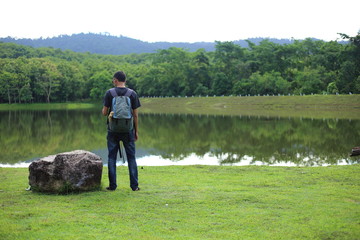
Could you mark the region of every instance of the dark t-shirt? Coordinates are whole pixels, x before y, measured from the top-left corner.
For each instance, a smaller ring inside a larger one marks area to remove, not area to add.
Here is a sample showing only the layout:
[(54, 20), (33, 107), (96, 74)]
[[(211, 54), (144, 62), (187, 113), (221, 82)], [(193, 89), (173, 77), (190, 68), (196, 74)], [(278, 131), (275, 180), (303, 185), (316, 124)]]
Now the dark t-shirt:
[[(136, 109), (140, 107), (141, 105), (137, 94), (133, 89), (131, 96), (130, 94), (131, 105), (132, 109)], [(104, 106), (109, 108), (111, 112), (112, 102), (113, 97), (111, 94), (110, 89), (105, 93), (104, 100)], [(119, 97), (125, 95), (126, 91), (127, 88), (123, 88), (117, 87), (115, 89)]]

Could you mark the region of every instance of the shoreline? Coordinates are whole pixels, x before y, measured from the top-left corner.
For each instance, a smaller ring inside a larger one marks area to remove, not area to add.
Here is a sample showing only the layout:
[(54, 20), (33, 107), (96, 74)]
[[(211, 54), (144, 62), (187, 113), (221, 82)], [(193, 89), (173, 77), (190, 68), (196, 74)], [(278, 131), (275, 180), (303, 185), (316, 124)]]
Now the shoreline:
[(139, 112), (148, 113), (183, 114), (212, 115), (241, 116), (282, 117), (326, 118), (351, 119), (360, 119), (360, 95), (318, 95), (296, 96), (252, 96), (206, 97), (191, 97), (145, 98), (141, 99), (142, 108)]
[[(141, 106), (138, 113), (171, 114), (217, 115), (232, 116), (247, 116), (270, 117), (292, 117), (313, 118), (317, 119), (321, 118), (342, 119), (360, 119), (360, 94), (353, 94), (351, 95), (312, 95), (296, 96), (292, 95), (288, 96), (231, 96), (215, 97), (211, 96), (207, 97), (144, 97), (140, 98)], [(88, 110), (101, 109), (102, 102), (84, 102), (82, 103), (74, 102), (72, 103), (60, 103), (8, 104), (4, 103), (0, 104), (0, 111), (35, 110)]]

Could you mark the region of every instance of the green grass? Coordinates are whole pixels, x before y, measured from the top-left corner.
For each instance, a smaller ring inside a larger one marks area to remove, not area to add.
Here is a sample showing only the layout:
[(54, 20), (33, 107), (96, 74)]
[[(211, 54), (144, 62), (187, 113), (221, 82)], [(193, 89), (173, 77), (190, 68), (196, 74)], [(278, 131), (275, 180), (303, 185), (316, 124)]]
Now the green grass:
[[(140, 98), (142, 106), (139, 112), (148, 113), (194, 114), (217, 115), (233, 115), (277, 117), (294, 117), (317, 118), (333, 118), (360, 119), (360, 94), (355, 94), (351, 95), (317, 95), (295, 96), (264, 96), (230, 97), (184, 97), (180, 98), (176, 97), (166, 98)], [(0, 110), (24, 110), (75, 109), (101, 109), (101, 103), (54, 103), (48, 104), (44, 103), (34, 104), (0, 104)]]
[(36, 103), (32, 104), (0, 104), (0, 111), (3, 110), (64, 110), (68, 109), (69, 110), (84, 109), (88, 109), (101, 108), (101, 104), (97, 103)]
[(221, 166), (187, 166), (145, 167), (139, 170), (141, 192), (131, 192), (126, 167), (118, 167), (118, 190), (108, 193), (104, 188), (107, 184), (107, 168), (103, 170), (103, 190), (69, 195), (51, 195), (25, 191), (28, 180), (28, 169), (0, 168), (0, 239), (217, 239), (360, 239), (360, 165), (345, 166), (315, 167), (276, 167), (254, 166), (239, 167)]
[(238, 97), (200, 97), (178, 98), (149, 98), (141, 99), (142, 107), (141, 112), (153, 113), (194, 114), (227, 115), (261, 116), (282, 117), (298, 117), (321, 118), (335, 118), (360, 119), (360, 95), (318, 95), (296, 96), (260, 96)]

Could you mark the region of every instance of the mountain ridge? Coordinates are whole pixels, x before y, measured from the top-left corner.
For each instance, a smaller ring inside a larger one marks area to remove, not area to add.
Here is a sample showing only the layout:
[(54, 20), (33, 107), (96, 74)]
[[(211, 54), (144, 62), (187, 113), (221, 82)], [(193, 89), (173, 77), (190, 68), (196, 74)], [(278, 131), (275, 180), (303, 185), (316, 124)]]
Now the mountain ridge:
[[(56, 37), (32, 39), (28, 38), (21, 38), (17, 39), (12, 37), (0, 38), (0, 42), (9, 42), (33, 47), (37, 48), (42, 47), (49, 47), (58, 48), (64, 50), (70, 50), (76, 52), (88, 52), (97, 54), (114, 55), (119, 55), (149, 53), (153, 53), (161, 49), (167, 49), (171, 47), (176, 47), (186, 49), (193, 52), (199, 49), (204, 49), (207, 51), (214, 51), (215, 49), (216, 42), (196, 42), (192, 43), (184, 42), (147, 42), (123, 36), (115, 36), (105, 33), (101, 33), (97, 34), (93, 33), (78, 33), (80, 34), (64, 35), (60, 35)], [(295, 41), (292, 39), (286, 39), (264, 38), (249, 38), (245, 40), (230, 41), (243, 47), (248, 47), (247, 40), (255, 44), (258, 44), (265, 39), (278, 44), (290, 44)]]

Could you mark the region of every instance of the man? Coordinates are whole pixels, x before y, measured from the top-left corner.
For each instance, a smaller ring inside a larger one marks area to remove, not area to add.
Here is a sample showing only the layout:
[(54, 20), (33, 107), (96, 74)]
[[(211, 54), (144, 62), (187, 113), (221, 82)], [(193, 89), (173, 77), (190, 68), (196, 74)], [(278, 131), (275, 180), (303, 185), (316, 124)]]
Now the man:
[[(137, 165), (135, 157), (135, 142), (138, 138), (138, 109), (141, 105), (138, 96), (135, 91), (131, 90), (133, 91), (129, 97), (131, 102), (132, 113), (134, 124), (133, 130), (127, 133), (119, 133), (113, 132), (108, 128), (107, 138), (108, 154), (108, 167), (109, 187), (105, 188), (108, 190), (113, 191), (117, 188), (116, 175), (116, 164), (117, 154), (120, 148), (120, 141), (122, 141), (124, 146), (127, 158), (130, 181), (130, 186), (133, 191), (139, 191), (140, 189), (138, 186), (138, 174)], [(124, 72), (119, 71), (114, 74), (113, 79), (114, 88), (118, 96), (124, 96), (128, 90), (125, 86), (126, 82), (126, 76)], [(110, 89), (105, 93), (104, 102), (102, 112), (103, 116), (108, 116), (109, 112), (111, 112), (113, 95), (111, 94)]]

